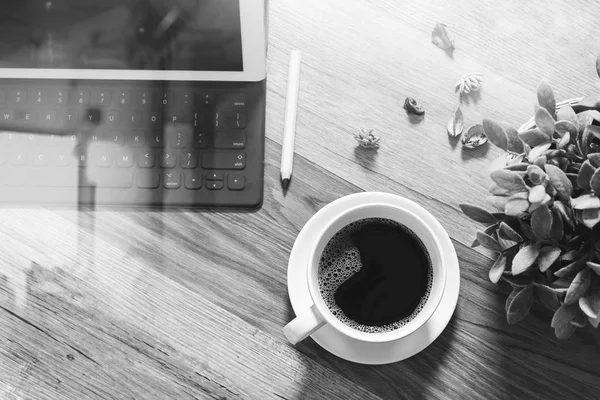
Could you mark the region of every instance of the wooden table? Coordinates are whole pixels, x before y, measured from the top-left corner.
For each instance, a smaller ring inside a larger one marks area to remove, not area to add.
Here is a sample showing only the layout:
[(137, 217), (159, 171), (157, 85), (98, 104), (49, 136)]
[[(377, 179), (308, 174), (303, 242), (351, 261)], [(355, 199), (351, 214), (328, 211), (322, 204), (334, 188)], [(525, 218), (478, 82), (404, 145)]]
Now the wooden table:
[[(451, 399), (600, 398), (599, 334), (588, 326), (567, 341), (558, 341), (549, 325), (550, 314), (538, 304), (520, 325), (508, 326), (503, 309), (508, 287), (490, 283), (486, 274), (493, 260), (484, 250), (469, 248), (478, 227), (460, 212), (458, 203), (483, 204), (489, 182), (489, 165), (501, 152), (491, 145), (468, 151), (446, 135), (446, 122), (457, 101), (453, 85), (464, 73), (481, 72), (485, 75), (482, 92), (463, 106), (468, 126), (486, 117), (519, 125), (531, 116), (540, 78), (548, 78), (560, 100), (600, 90), (593, 62), (600, 49), (599, 3), (581, 0), (555, 2), (506, 0), (502, 2), (392, 1), (277, 0), (270, 4), (265, 202), (258, 212), (119, 212), (5, 208), (0, 210), (0, 399), (338, 399)], [(381, 366), (356, 365), (333, 356), (309, 339), (294, 347), (285, 340), (281, 329), (293, 316), (286, 289), (286, 265), (295, 237), (314, 213), (338, 197), (362, 191), (384, 191), (401, 195), (420, 203), (439, 219), (453, 240), (461, 266), (461, 290), (458, 306), (446, 330), (428, 349), (404, 362)], [(304, 51), (293, 182), (287, 194), (280, 189), (279, 172), (288, 54), (294, 48)], [(446, 23), (457, 44), (452, 57), (431, 43), (431, 31), (437, 22)], [(358, 150), (352, 135), (359, 127), (372, 128), (382, 137), (379, 151)], [(401, 107), (406, 96), (416, 97), (427, 109), (424, 120), (414, 124)]]

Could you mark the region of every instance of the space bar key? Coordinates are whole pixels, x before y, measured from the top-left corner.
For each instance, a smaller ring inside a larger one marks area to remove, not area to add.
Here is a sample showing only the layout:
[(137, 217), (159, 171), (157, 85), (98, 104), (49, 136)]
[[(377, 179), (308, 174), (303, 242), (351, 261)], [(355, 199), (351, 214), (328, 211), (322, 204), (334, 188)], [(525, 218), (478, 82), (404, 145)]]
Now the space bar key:
[(28, 184), (33, 186), (50, 187), (88, 187), (111, 188), (128, 188), (132, 186), (133, 177), (131, 171), (125, 170), (116, 171), (108, 173), (104, 170), (87, 169), (68, 169), (50, 169), (43, 171), (35, 171), (35, 173), (30, 175)]

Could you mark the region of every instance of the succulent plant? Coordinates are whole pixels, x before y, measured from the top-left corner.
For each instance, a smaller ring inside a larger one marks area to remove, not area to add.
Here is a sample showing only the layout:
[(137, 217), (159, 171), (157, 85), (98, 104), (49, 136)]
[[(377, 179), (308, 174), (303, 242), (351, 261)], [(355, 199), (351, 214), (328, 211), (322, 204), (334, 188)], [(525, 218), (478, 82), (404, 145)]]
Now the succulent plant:
[(484, 132), (490, 142), (506, 151), (500, 166), (491, 173), (492, 182), (487, 202), (498, 210), (493, 213), (469, 204), (460, 204), (462, 211), (472, 219), (486, 225), (485, 229), (477, 233), (473, 246), (480, 245), (494, 252), (497, 257), (489, 272), (489, 279), (495, 283), (506, 281), (514, 288), (506, 300), (507, 323), (518, 323), (529, 313), (533, 300), (537, 300), (554, 312), (550, 325), (558, 338), (565, 339), (588, 323), (596, 329), (600, 323), (600, 110), (600, 94), (556, 104), (554, 93), (547, 82), (543, 81), (538, 88), (538, 103), (532, 120), (519, 129), (484, 119), (482, 124)]

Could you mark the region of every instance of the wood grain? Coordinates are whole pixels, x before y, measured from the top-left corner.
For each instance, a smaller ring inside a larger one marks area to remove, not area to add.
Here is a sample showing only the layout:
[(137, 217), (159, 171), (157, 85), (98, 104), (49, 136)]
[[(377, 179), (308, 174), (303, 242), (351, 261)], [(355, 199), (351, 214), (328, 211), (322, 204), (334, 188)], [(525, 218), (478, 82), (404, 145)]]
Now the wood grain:
[[(468, 248), (478, 227), (459, 212), (459, 202), (481, 204), (487, 194), (489, 163), (501, 153), (490, 146), (467, 152), (445, 134), (446, 121), (457, 101), (452, 86), (465, 72), (485, 73), (483, 92), (462, 104), (468, 125), (487, 117), (519, 125), (531, 116), (538, 80), (548, 78), (560, 99), (600, 90), (593, 65), (599, 50), (600, 27), (591, 16), (599, 13), (600, 5), (589, 1), (553, 2), (490, 2), (429, 0), (418, 2), (376, 1), (282, 0), (270, 3), (265, 198), (262, 210), (251, 212), (208, 211), (198, 212), (81, 211), (34, 208), (0, 208), (0, 399), (504, 399), (600, 399), (600, 341), (597, 331), (587, 327), (568, 341), (557, 341), (549, 324), (550, 314), (539, 304), (519, 326), (508, 325), (503, 310), (508, 288), (488, 282), (489, 254)], [(403, 195), (427, 207), (441, 222), (453, 240), (461, 267), (461, 291), (458, 306), (449, 326), (429, 348), (404, 362), (381, 366), (356, 365), (333, 356), (309, 339), (295, 347), (288, 344), (280, 330), (293, 316), (286, 289), (286, 263), (296, 235), (315, 212), (338, 197), (363, 191), (384, 191)], [(304, 51), (293, 183), (285, 194), (278, 182), (288, 54), (294, 47)], [(376, 153), (357, 150), (351, 134), (360, 126), (374, 128), (382, 137), (382, 146)], [(453, 58), (430, 43), (433, 24), (444, 21), (457, 42)], [(411, 121), (400, 106), (407, 95), (423, 102), (427, 111), (422, 122)]]

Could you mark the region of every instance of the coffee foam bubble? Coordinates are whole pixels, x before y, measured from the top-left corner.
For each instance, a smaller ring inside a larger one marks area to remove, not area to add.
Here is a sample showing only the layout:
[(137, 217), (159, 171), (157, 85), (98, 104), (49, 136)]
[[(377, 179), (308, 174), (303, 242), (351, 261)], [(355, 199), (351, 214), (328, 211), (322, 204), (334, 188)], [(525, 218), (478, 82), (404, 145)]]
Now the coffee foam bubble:
[(390, 332), (405, 325), (415, 318), (421, 311), (429, 298), (433, 282), (433, 271), (430, 261), (427, 279), (427, 289), (419, 304), (411, 315), (394, 323), (381, 326), (370, 326), (361, 324), (347, 317), (335, 301), (334, 296), (338, 288), (348, 279), (358, 272), (362, 266), (358, 249), (352, 243), (351, 236), (354, 232), (368, 224), (381, 223), (398, 226), (411, 235), (425, 249), (424, 243), (409, 229), (396, 221), (384, 218), (367, 218), (350, 223), (335, 234), (327, 244), (320, 258), (318, 272), (318, 281), (320, 292), (325, 303), (334, 316), (346, 325), (361, 332), (374, 333)]

